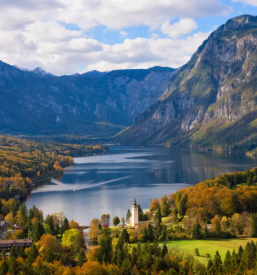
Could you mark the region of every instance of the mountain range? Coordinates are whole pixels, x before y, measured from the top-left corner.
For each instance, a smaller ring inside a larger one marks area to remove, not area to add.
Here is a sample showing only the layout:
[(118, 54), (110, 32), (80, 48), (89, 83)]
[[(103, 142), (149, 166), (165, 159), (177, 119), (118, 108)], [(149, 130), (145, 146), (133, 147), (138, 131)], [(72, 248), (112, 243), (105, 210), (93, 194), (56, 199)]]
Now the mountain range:
[(150, 146), (154, 145), (202, 147), (207, 148), (220, 147), (224, 149), (242, 147), (254, 150), (257, 144), (257, 16), (243, 15), (231, 19), (212, 33), (209, 37), (198, 49), (187, 64), (177, 69), (162, 67), (156, 67), (148, 69), (128, 70), (119, 70), (107, 72), (94, 71), (86, 73), (67, 76), (56, 76), (46, 72), (40, 68), (31, 71), (23, 69), (0, 62), (0, 128), (2, 133), (32, 135), (80, 135), (90, 137), (106, 137), (115, 136), (115, 141), (122, 144)]
[(68, 134), (94, 136), (101, 135), (112, 135), (117, 133), (125, 127), (131, 124), (135, 116), (139, 114), (156, 101), (162, 93), (168, 90), (171, 77), (175, 70), (170, 68), (156, 67), (143, 70), (125, 70), (113, 71), (104, 73), (96, 71), (89, 72), (84, 74), (78, 74), (67, 76), (55, 76), (46, 72), (40, 68), (30, 71), (0, 62), (0, 113), (1, 117), (0, 124), (1, 133), (13, 134), (38, 135)]
[(257, 16), (244, 15), (232, 19), (212, 33), (209, 37), (199, 48), (187, 64), (175, 71), (172, 76), (170, 89), (164, 92), (156, 102), (135, 118), (132, 126), (120, 135), (120, 140), (125, 144), (148, 145), (185, 146), (211, 148), (215, 147), (230, 148), (244, 147), (250, 149), (256, 147), (257, 141)]

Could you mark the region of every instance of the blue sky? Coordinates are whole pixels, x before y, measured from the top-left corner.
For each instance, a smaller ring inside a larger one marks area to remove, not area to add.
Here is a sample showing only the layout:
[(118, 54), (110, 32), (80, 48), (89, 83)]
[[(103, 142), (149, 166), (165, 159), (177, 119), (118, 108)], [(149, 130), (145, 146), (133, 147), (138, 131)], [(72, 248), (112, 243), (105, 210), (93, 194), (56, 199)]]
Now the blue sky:
[(141, 68), (147, 68), (158, 65), (176, 68), (181, 66), (187, 62), (195, 51), (210, 34), (211, 32), (231, 18), (243, 14), (257, 15), (257, 0), (157, 0), (43, 0), (8, 0), (10, 1), (0, 0), (0, 4), (2, 12), (0, 19), (0, 60), (10, 64), (29, 69), (40, 67), (56, 75), (81, 73), (92, 70), (108, 71), (116, 69)]

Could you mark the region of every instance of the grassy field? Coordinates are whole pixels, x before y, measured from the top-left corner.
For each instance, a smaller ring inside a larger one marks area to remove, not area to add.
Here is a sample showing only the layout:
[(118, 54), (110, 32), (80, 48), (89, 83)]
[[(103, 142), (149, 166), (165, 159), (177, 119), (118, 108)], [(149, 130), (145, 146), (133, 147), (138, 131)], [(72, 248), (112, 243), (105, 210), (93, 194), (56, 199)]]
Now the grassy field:
[[(255, 243), (257, 240), (257, 238), (241, 238), (243, 239), (238, 238), (238, 239), (215, 240), (189, 240), (173, 241), (169, 241), (165, 242), (168, 248), (169, 249), (174, 247), (186, 252), (194, 256), (202, 263), (207, 264), (208, 260), (205, 256), (208, 252), (211, 256), (213, 260), (214, 255), (218, 249), (222, 259), (223, 260), (228, 249), (231, 253), (234, 249), (236, 250), (238, 249), (240, 245), (244, 248), (247, 242), (253, 240)], [(199, 257), (194, 255), (194, 251), (195, 247), (199, 249), (200, 256)]]

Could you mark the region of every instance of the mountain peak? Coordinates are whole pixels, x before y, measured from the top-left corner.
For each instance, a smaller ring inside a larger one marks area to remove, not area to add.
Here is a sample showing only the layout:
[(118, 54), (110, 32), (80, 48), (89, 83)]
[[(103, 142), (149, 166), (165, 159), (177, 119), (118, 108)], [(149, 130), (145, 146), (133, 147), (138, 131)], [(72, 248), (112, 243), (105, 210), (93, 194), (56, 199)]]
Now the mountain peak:
[(33, 70), (31, 71), (34, 72), (34, 73), (42, 76), (49, 75), (54, 75), (52, 74), (47, 72), (40, 67), (38, 67)]
[(229, 20), (217, 30), (222, 31), (232, 31), (246, 29), (256, 28), (257, 26), (257, 16), (247, 15), (242, 15), (233, 18)]

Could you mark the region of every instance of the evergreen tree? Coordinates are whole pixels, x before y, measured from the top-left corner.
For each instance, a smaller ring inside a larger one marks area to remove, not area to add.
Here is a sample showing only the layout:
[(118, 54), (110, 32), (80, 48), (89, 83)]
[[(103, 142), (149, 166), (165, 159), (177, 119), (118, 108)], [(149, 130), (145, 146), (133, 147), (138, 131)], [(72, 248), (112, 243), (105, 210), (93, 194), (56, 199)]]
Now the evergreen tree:
[(179, 273), (173, 268), (169, 269), (169, 271), (165, 274), (168, 275), (176, 275)]
[(53, 263), (55, 259), (55, 256), (53, 252), (49, 249), (48, 249), (45, 254), (44, 257), (43, 257), (46, 262)]
[(47, 215), (45, 222), (45, 223), (49, 225), (51, 230), (52, 234), (54, 234), (55, 228), (53, 218), (51, 215)]
[(32, 228), (32, 237), (34, 242), (37, 242), (44, 233), (44, 229), (42, 224), (38, 222), (40, 221), (36, 220), (35, 223)]
[(6, 275), (8, 271), (8, 263), (7, 265), (6, 260), (4, 260), (1, 265), (0, 268), (0, 275)]
[(78, 261), (77, 262), (77, 266), (81, 266), (80, 267), (87, 261), (84, 250), (81, 250), (79, 254)]
[(227, 251), (223, 265), (223, 271), (225, 274), (229, 274), (230, 271), (231, 273), (232, 261), (231, 255), (229, 251)]
[(126, 221), (128, 221), (128, 220), (132, 215), (130, 211), (130, 209), (128, 209), (126, 216)]
[(240, 246), (238, 250), (237, 257), (237, 264), (239, 265), (241, 261), (244, 249), (243, 251), (243, 249), (241, 245)]
[(198, 217), (192, 229), (192, 235), (193, 239), (201, 239), (202, 237), (202, 232), (200, 223)]
[(27, 261), (30, 261), (28, 262), (33, 263), (39, 254), (39, 253), (35, 245), (36, 244), (33, 244), (28, 253), (28, 256)]
[(63, 222), (62, 229), (61, 227), (61, 231), (62, 235), (65, 231), (69, 230), (69, 223), (67, 218), (65, 218)]
[(213, 263), (214, 269), (217, 275), (218, 274), (222, 272), (222, 263), (220, 255), (218, 251), (216, 251), (216, 254), (215, 254)]
[(184, 216), (186, 213), (187, 207), (186, 209), (187, 199), (187, 194), (184, 194), (184, 195), (179, 204), (179, 208), (178, 211), (181, 216)]
[(37, 264), (35, 272), (36, 270), (36, 275), (44, 275), (48, 274), (46, 266), (44, 265), (40, 259), (39, 260)]
[(123, 229), (122, 234), (123, 235), (121, 235), (123, 240), (124, 240), (125, 243), (129, 243), (130, 241), (130, 236), (127, 231), (127, 229)]
[(107, 229), (103, 229), (103, 234), (100, 239), (99, 242), (100, 247), (97, 252), (98, 252), (97, 255), (98, 261), (101, 263), (111, 263), (112, 259), (112, 240), (109, 232)]
[(154, 239), (153, 229), (151, 224), (149, 221), (147, 228), (147, 234), (150, 241), (153, 241)]
[(203, 234), (204, 238), (208, 238), (210, 235), (208, 230), (207, 225), (205, 225), (204, 232)]
[(138, 204), (138, 213), (139, 221), (144, 221), (144, 213), (142, 208), (140, 204)]
[(161, 256), (164, 257), (166, 257), (164, 256), (168, 253), (168, 249), (166, 245), (167, 244), (164, 244), (162, 249)]
[(132, 267), (130, 261), (127, 259), (125, 259), (122, 263), (120, 271), (122, 275), (131, 275), (131, 269)]
[(16, 258), (10, 255), (10, 259), (8, 271), (11, 275), (17, 275), (18, 273), (18, 266), (16, 260)]
[(155, 214), (154, 219), (154, 223), (158, 228), (160, 225), (162, 220), (160, 207), (159, 206)]
[(131, 263), (133, 267), (136, 263), (137, 261), (137, 251), (135, 245), (132, 250), (131, 259)]

